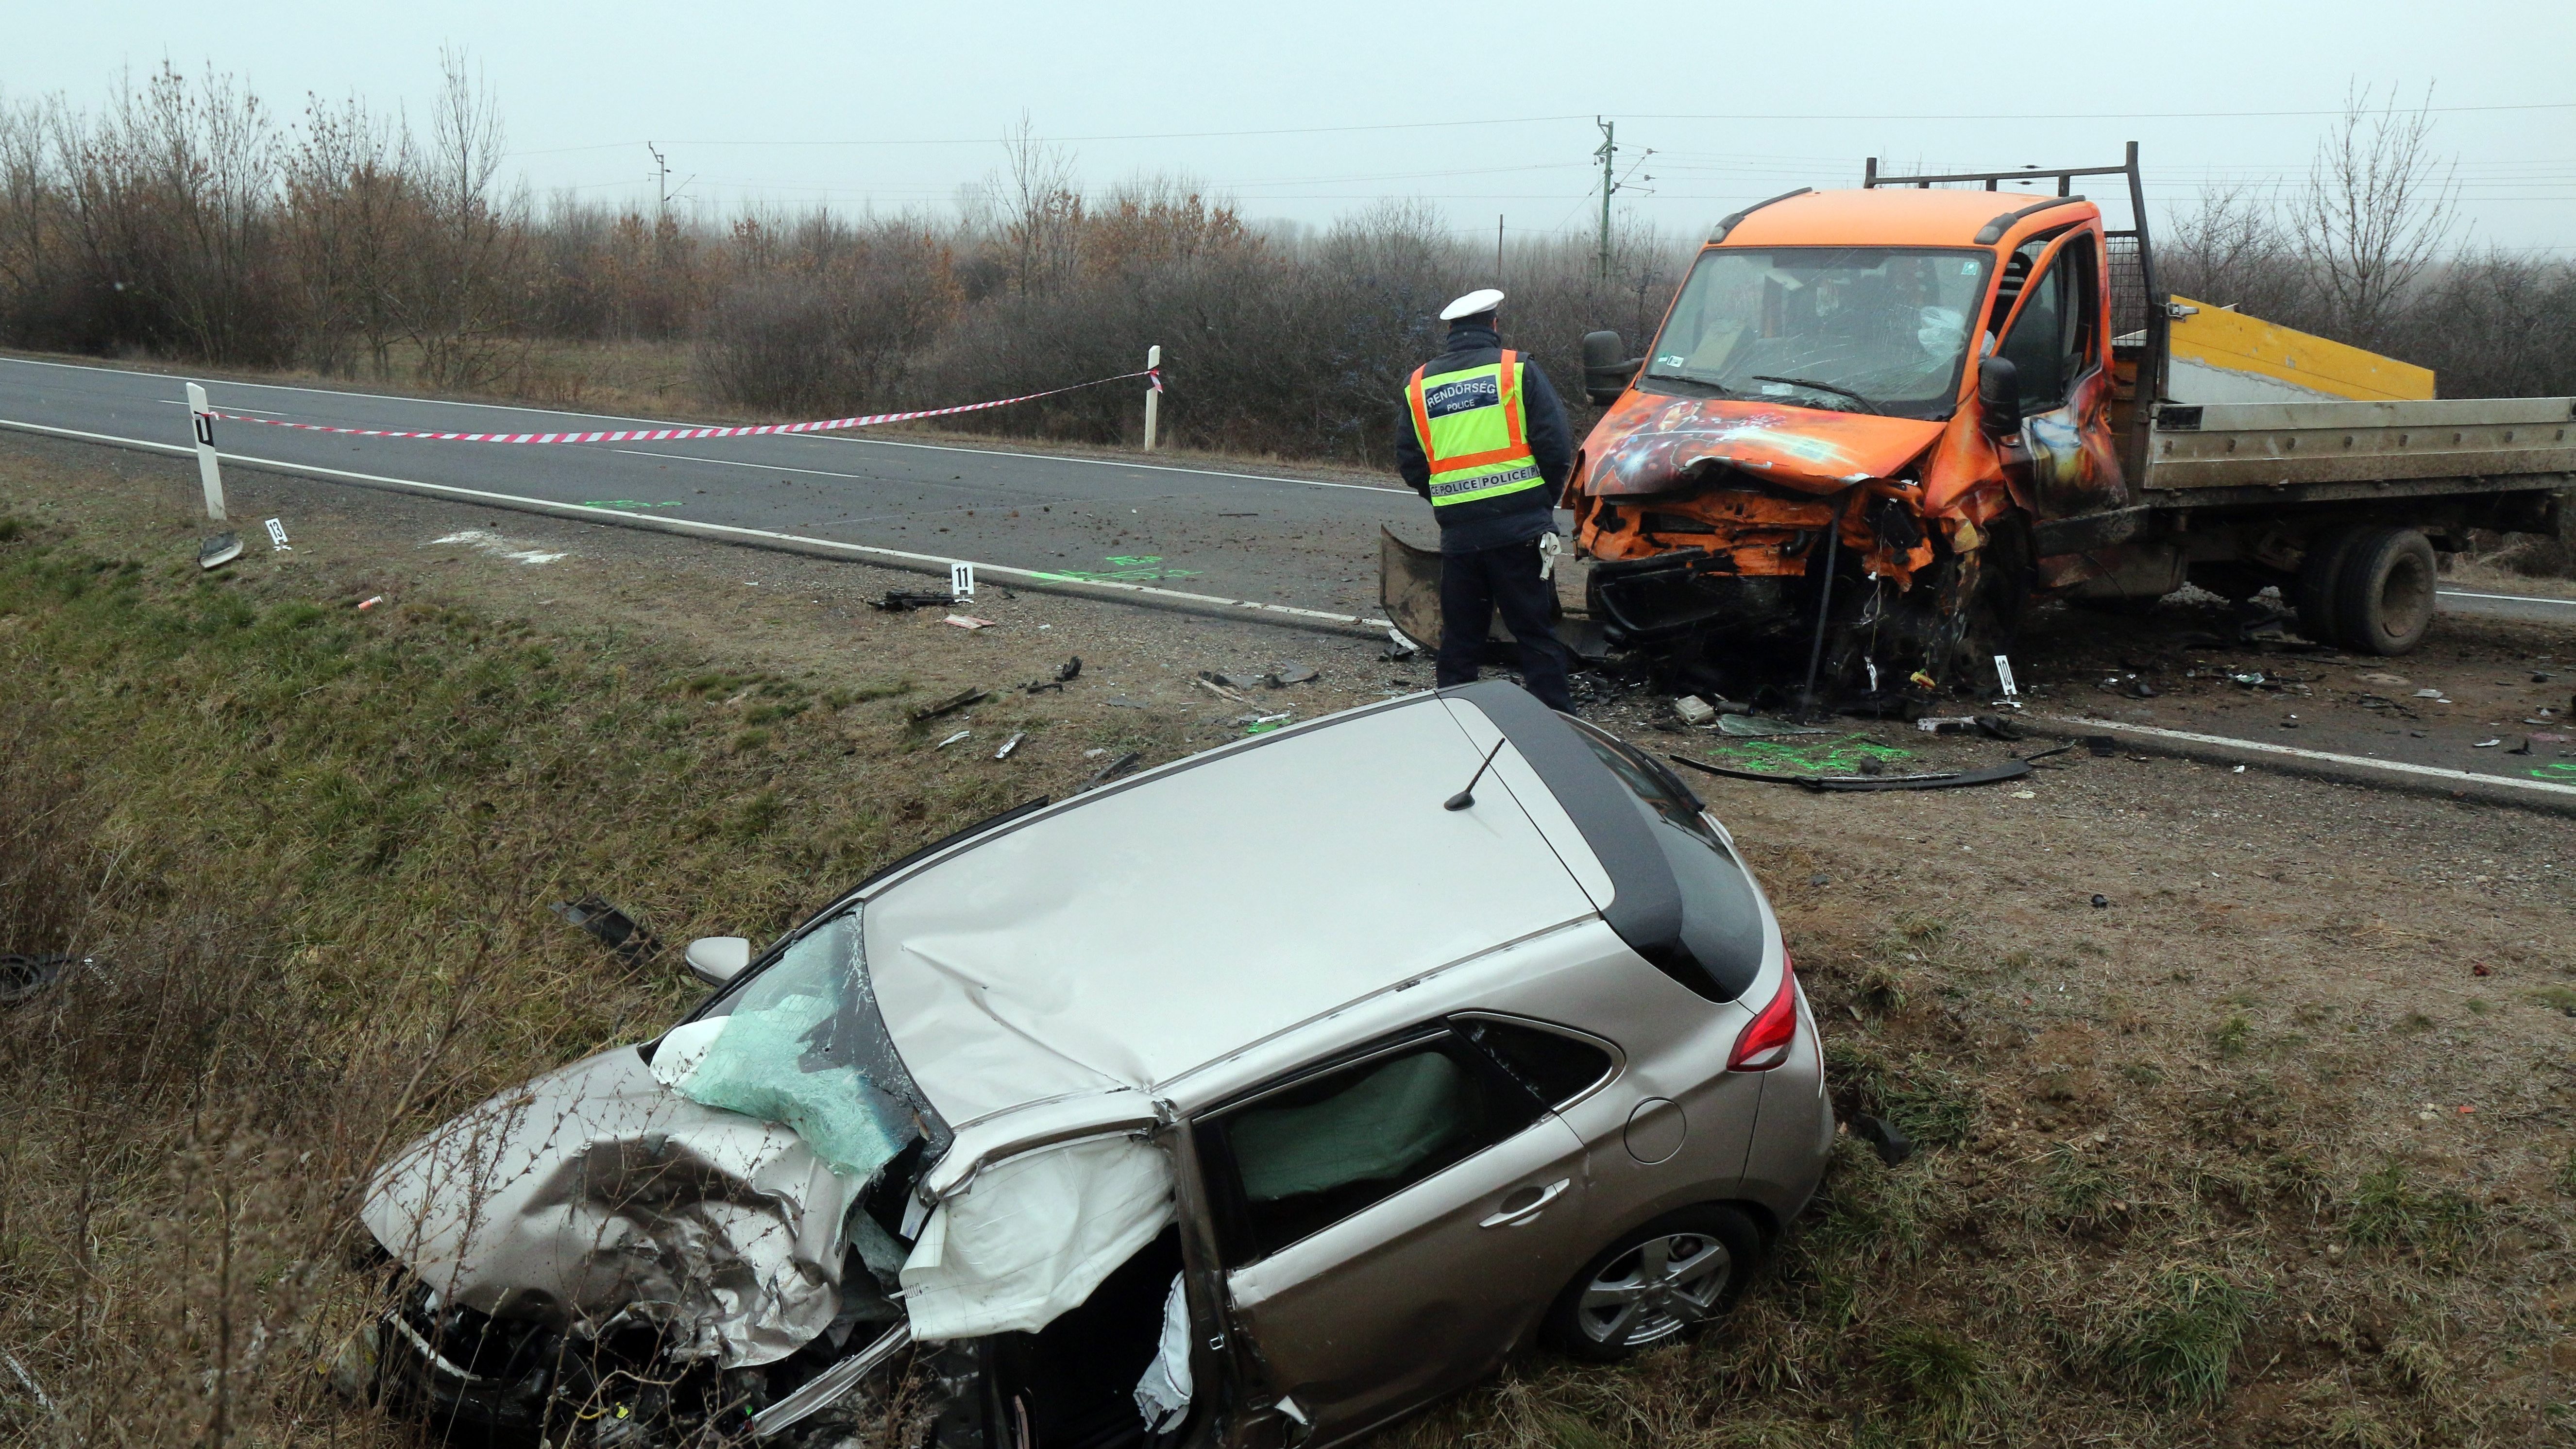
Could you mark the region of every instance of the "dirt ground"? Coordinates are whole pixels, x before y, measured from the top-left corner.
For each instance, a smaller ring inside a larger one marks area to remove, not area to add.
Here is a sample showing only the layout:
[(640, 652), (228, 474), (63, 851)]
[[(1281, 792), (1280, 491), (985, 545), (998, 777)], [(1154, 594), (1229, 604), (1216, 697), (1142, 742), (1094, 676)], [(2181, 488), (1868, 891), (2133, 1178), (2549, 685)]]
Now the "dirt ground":
[[(1538, 1363), (1395, 1435), (1412, 1443), (1470, 1434), (1502, 1443), (2565, 1443), (2576, 1376), (2576, 1120), (2576, 817), (2176, 759), (2075, 749), (2004, 785), (1930, 793), (1836, 794), (1692, 775), (1771, 893), (1833, 1049), (1840, 1104), (1908, 1123), (1929, 1151), (1902, 1169), (1862, 1165), (1732, 1327), (1616, 1375)], [(243, 472), (227, 476), (251, 549), (232, 569), (347, 610), (370, 597), (525, 621), (538, 637), (616, 637), (718, 675), (767, 673), (852, 703), (769, 722), (719, 684), (705, 707), (741, 712), (740, 733), (826, 731), (842, 745), (781, 783), (787, 806), (878, 772), (900, 772), (936, 798), (1059, 795), (1131, 751), (1151, 763), (1431, 683), (1427, 660), (1388, 662), (1379, 641), (987, 586), (966, 609), (985, 629), (867, 605), (922, 576)], [(2576, 638), (2543, 627), (2449, 618), (2425, 653), (2394, 664), (2227, 636), (2220, 609), (2177, 605), (2140, 621), (2052, 614), (2016, 658), (2032, 704), (2315, 743), (2326, 737), (2483, 768), (2490, 733), (2534, 740), (2531, 769), (2572, 756), (2552, 735), (2576, 685)], [(194, 549), (193, 479), (169, 461), (14, 436), (0, 441), (0, 510), (155, 565)], [(1873, 757), (1889, 769), (1969, 767), (2041, 748), (1870, 722), (1758, 743), (1675, 726), (1660, 696), (1600, 690), (1586, 713), (1642, 746), (1740, 765)], [(2184, 1269), (2225, 1280), (2240, 1301), (2215, 1397), (2120, 1365), (2121, 1317)], [(1921, 1334), (1962, 1348), (1948, 1380), (1907, 1367)], [(1839, 1238), (1865, 1209), (1909, 1246)], [(973, 688), (991, 697), (928, 722), (909, 712)], [(268, 552), (256, 520), (282, 517), (294, 551)], [(1295, 663), (1321, 675), (1277, 689), (1257, 677)], [(1243, 677), (1232, 698), (1200, 680), (1202, 670)]]

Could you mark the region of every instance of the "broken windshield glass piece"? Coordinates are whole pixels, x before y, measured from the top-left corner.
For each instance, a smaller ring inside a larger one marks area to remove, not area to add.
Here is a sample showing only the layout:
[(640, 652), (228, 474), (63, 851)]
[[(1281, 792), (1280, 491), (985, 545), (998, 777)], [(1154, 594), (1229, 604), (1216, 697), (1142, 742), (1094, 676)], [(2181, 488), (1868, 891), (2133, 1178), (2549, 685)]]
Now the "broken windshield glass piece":
[(917, 1135), (929, 1135), (926, 1105), (915, 1100), (885, 1032), (866, 967), (859, 915), (854, 909), (805, 932), (770, 966), (719, 1001), (709, 1014), (669, 1033), (654, 1059), (654, 1076), (693, 1102), (788, 1126), (837, 1171), (859, 1183), (871, 1177)]
[(1163, 1434), (1176, 1430), (1185, 1418), (1194, 1392), (1190, 1361), (1190, 1329), (1182, 1275), (1175, 1274), (1167, 1297), (1156, 1357), (1147, 1366), (1133, 1393), (1148, 1434)]
[(1090, 1297), (1111, 1272), (1145, 1246), (1173, 1219), (1170, 1161), (1161, 1149), (1126, 1133), (1043, 1148), (998, 1162), (980, 1171), (968, 1189), (933, 1210), (901, 1273), (906, 1311), (916, 1340), (936, 1342), (1007, 1332), (1035, 1332)]

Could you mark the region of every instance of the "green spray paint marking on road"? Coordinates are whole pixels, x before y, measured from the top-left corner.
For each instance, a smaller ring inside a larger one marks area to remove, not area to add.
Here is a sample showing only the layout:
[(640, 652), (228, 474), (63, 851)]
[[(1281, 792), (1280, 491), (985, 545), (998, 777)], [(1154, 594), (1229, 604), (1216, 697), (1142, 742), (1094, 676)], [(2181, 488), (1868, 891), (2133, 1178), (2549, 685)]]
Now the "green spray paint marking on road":
[(613, 500), (591, 500), (582, 502), (579, 506), (610, 510), (641, 510), (657, 508), (676, 508), (684, 505), (676, 501), (654, 503), (628, 499)]
[(1912, 758), (1911, 751), (1878, 743), (1864, 735), (1852, 735), (1837, 741), (1802, 743), (1750, 740), (1710, 746), (1708, 753), (1722, 763), (1756, 772), (1825, 775), (1861, 774), (1864, 761), (1891, 762)]
[(2532, 769), (2527, 772), (2531, 778), (2554, 783), (2576, 783), (2576, 762), (2555, 762)]
[(1162, 560), (1159, 556), (1110, 556), (1102, 560), (1113, 567), (1104, 571), (1070, 570), (1037, 572), (1036, 577), (1050, 580), (1097, 583), (1106, 582), (1151, 583), (1163, 580), (1201, 577), (1201, 571), (1160, 568)]

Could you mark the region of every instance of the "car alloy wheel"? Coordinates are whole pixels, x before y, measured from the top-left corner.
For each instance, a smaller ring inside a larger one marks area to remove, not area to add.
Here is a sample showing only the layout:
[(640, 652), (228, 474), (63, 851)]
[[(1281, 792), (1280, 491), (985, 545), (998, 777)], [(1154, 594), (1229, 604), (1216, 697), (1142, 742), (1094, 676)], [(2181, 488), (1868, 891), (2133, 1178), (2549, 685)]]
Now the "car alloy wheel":
[(1647, 1239), (1600, 1270), (1581, 1291), (1573, 1325), (1592, 1343), (1611, 1350), (1630, 1350), (1665, 1339), (1714, 1313), (1733, 1277), (1734, 1259), (1725, 1244), (1706, 1234), (1678, 1230)]

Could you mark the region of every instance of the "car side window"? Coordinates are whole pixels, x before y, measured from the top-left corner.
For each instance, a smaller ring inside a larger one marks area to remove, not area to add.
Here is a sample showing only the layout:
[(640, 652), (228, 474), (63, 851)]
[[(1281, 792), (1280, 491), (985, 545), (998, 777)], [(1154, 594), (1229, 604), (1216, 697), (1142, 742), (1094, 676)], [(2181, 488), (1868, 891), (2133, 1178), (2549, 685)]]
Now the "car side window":
[(1503, 1069), (1551, 1110), (1560, 1108), (1607, 1078), (1615, 1064), (1611, 1054), (1594, 1043), (1540, 1027), (1482, 1017), (1460, 1017), (1452, 1022), (1460, 1033), (1489, 1053)]
[(1508, 1138), (1546, 1115), (1539, 1099), (1453, 1032), (1440, 1030), (1340, 1067), (1289, 1082), (1197, 1123), (1199, 1149), (1215, 1204), (1220, 1251), (1228, 1268), (1259, 1260)]
[(2062, 258), (2025, 289), (2019, 314), (2001, 345), (2000, 354), (2014, 364), (2018, 378), (2024, 415), (2045, 412), (2063, 404), (2066, 383), (2065, 350), (2069, 270)]

